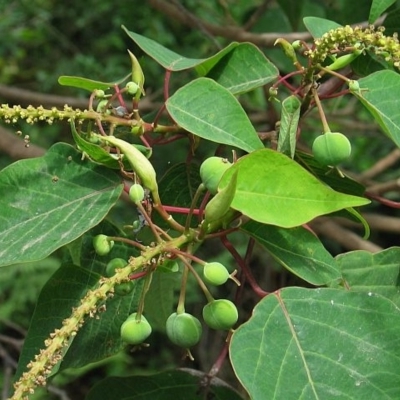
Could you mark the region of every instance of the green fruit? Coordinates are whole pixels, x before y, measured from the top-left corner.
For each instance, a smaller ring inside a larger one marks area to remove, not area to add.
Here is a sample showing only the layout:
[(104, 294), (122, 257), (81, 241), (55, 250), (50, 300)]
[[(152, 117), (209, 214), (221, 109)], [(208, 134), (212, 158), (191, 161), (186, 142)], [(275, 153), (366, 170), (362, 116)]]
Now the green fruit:
[(101, 256), (107, 255), (111, 250), (114, 245), (114, 241), (110, 240), (109, 240), (107, 236), (103, 234), (99, 234), (93, 238), (93, 245), (96, 253)]
[(236, 306), (230, 301), (226, 299), (219, 299), (209, 302), (203, 309), (203, 317), (205, 322), (210, 328), (218, 330), (227, 330), (231, 329), (238, 319), (238, 312)]
[(229, 279), (230, 275), (228, 271), (224, 265), (218, 262), (213, 262), (204, 264), (203, 272), (203, 276), (206, 282), (213, 285), (218, 286), (224, 284)]
[(132, 292), (134, 287), (134, 283), (131, 281), (126, 281), (128, 282), (123, 282), (119, 284), (116, 284), (114, 288), (114, 293), (120, 296), (124, 296), (131, 293)]
[(337, 132), (327, 132), (324, 134), (319, 136), (315, 139), (312, 147), (312, 151), (314, 156), (317, 161), (324, 165), (328, 165), (335, 166), (339, 164), (348, 158), (351, 154), (351, 144), (347, 137), (341, 133)]
[(169, 339), (175, 344), (181, 347), (185, 348), (189, 348), (197, 344), (200, 340), (202, 333), (202, 327), (200, 321), (195, 317), (190, 314), (186, 313), (173, 313), (168, 317), (166, 324), (166, 332)]
[(127, 83), (125, 87), (126, 87), (127, 92), (131, 95), (135, 95), (137, 92), (139, 88), (138, 84), (132, 81), (131, 81)]
[(202, 181), (204, 185), (211, 194), (216, 194), (217, 192), (219, 182), (225, 172), (232, 164), (226, 159), (219, 157), (214, 156), (207, 159), (201, 164), (200, 169), (200, 176)]
[(116, 269), (124, 268), (128, 263), (127, 261), (121, 258), (113, 258), (115, 259), (110, 260), (107, 265), (106, 267), (105, 274), (108, 277), (112, 277), (115, 273)]
[(127, 343), (135, 345), (142, 343), (147, 337), (151, 334), (152, 330), (151, 326), (147, 320), (143, 315), (138, 320), (136, 317), (137, 313), (134, 313), (129, 316), (127, 320), (122, 324), (120, 332), (122, 340)]
[(139, 184), (133, 184), (130, 188), (129, 192), (129, 196), (132, 201), (132, 202), (136, 204), (141, 202), (144, 198), (145, 194), (143, 187)]

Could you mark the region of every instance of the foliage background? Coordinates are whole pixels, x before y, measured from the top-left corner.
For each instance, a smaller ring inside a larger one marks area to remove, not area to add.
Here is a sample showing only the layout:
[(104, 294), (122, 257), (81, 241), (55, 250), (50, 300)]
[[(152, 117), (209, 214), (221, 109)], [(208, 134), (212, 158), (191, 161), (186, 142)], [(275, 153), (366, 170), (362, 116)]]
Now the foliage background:
[[(93, 0), (62, 3), (54, 0), (12, 1), (0, 0), (0, 30), (2, 37), (0, 48), (0, 102), (11, 104), (68, 104), (85, 107), (85, 92), (59, 86), (57, 80), (60, 75), (79, 75), (106, 82), (125, 76), (131, 65), (125, 49), (131, 49), (139, 59), (145, 73), (147, 95), (141, 105), (143, 114), (154, 111), (162, 100), (163, 76), (159, 66), (136, 48), (120, 28), (122, 24), (131, 30), (148, 37), (181, 54), (198, 58), (209, 56), (233, 40), (241, 41), (244, 28), (260, 40), (262, 32), (270, 34), (265, 42), (257, 43), (265, 53), (280, 69), (282, 74), (292, 71), (292, 67), (279, 48), (273, 48), (276, 37), (287, 35), (292, 39), (306, 31), (302, 21), (303, 16), (316, 16), (334, 20), (342, 25), (367, 21), (371, 0), (348, 1), (344, 0), (281, 0), (277, 1), (245, 0), (224, 0), (205, 2), (197, 0), (177, 1), (143, 1), (100, 2)], [(60, 264), (64, 253), (60, 251), (43, 261), (0, 270), (0, 356), (3, 362), (0, 384), (5, 399), (25, 333), (35, 306), (35, 301), (44, 283)], [(370, 187), (387, 186), (386, 196), (398, 200), (399, 192), (397, 180), (400, 155), (393, 144), (381, 134), (364, 110), (351, 99), (327, 102), (330, 123), (352, 138), (354, 153), (344, 168)], [(124, 375), (145, 368), (149, 371), (184, 364), (173, 347), (161, 343), (144, 354), (123, 353), (102, 364), (61, 374), (50, 388), (52, 398), (62, 398), (67, 393), (56, 388), (79, 376), (79, 383), (74, 392), (68, 391), (69, 398), (78, 399), (84, 397), (85, 390), (102, 377), (112, 374)], [(335, 255), (345, 250), (360, 249), (379, 249), (399, 244), (398, 212), (372, 204), (365, 215), (374, 233), (368, 242), (356, 239), (352, 234), (354, 227), (343, 222), (320, 220), (313, 228), (323, 237), (326, 247)], [(68, 124), (26, 126), (19, 124), (12, 126), (0, 126), (0, 168), (22, 158), (37, 156), (57, 141), (72, 142)], [(279, 116), (279, 108), (266, 102), (268, 87), (240, 97), (256, 127), (261, 131), (272, 131)], [(256, 252), (253, 262), (256, 276), (263, 288), (268, 291), (291, 285), (304, 285), (300, 281), (280, 268), (272, 260), (260, 259)], [(218, 333), (205, 337), (196, 353), (195, 367), (206, 371), (211, 365), (222, 337)], [(184, 159), (185, 149), (175, 145), (173, 152), (164, 148), (160, 154), (155, 154), (156, 166), (160, 174), (177, 161)], [(308, 118), (303, 128), (303, 146), (306, 150), (321, 128), (316, 118)], [(223, 257), (217, 244), (210, 244), (200, 256), (213, 256), (228, 265), (233, 265), (232, 260)], [(123, 224), (129, 211), (122, 200), (111, 216)], [(172, 91), (192, 78), (189, 72), (172, 78)], [(212, 144), (202, 144), (196, 156), (200, 161), (216, 149)], [(14, 133), (19, 130), (30, 136), (31, 144), (27, 149)], [(244, 314), (250, 312), (256, 300), (250, 295), (244, 303)], [(221, 376), (229, 381), (233, 374), (227, 366)], [(195, 308), (199, 297), (194, 292), (190, 300)], [(235, 239), (238, 250), (242, 252), (240, 233)], [(396, 2), (389, 11), (396, 12), (400, 2)], [(398, 28), (392, 23), (391, 30)]]

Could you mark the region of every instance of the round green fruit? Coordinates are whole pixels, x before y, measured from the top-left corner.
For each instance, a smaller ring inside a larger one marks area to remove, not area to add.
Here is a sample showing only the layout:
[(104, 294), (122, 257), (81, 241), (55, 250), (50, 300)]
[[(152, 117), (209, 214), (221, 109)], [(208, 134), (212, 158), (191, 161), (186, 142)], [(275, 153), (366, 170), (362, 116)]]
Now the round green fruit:
[(143, 315), (138, 320), (136, 317), (137, 313), (134, 313), (129, 316), (127, 320), (122, 324), (120, 332), (122, 340), (127, 343), (134, 345), (140, 344), (151, 334), (152, 330), (151, 326), (147, 320)]
[(169, 339), (175, 344), (181, 347), (185, 348), (189, 348), (197, 344), (200, 340), (202, 333), (202, 327), (200, 322), (197, 318), (190, 314), (186, 313), (173, 313), (168, 317), (166, 324), (166, 332)]
[(317, 161), (324, 165), (328, 165), (335, 166), (346, 160), (351, 154), (351, 144), (347, 137), (341, 133), (337, 132), (327, 132), (324, 134), (319, 136), (315, 139), (313, 143), (312, 150), (314, 157)]
[(210, 263), (206, 263), (203, 268), (203, 276), (206, 282), (212, 285), (218, 286), (224, 284), (229, 279), (230, 275), (228, 271), (224, 265), (218, 262), (212, 262)]
[(114, 258), (108, 262), (106, 268), (105, 273), (107, 277), (112, 277), (115, 273), (116, 269), (120, 269), (125, 267), (128, 263), (127, 261), (121, 258)]
[(209, 302), (203, 309), (203, 318), (205, 322), (210, 328), (218, 330), (228, 330), (232, 328), (238, 319), (238, 312), (236, 306), (230, 301), (226, 299), (219, 299)]
[(226, 159), (219, 157), (214, 156), (207, 159), (201, 164), (200, 169), (200, 176), (202, 181), (204, 185), (207, 189), (213, 195), (217, 193), (218, 185), (222, 177), (225, 172), (232, 164)]
[(145, 193), (143, 187), (139, 184), (134, 184), (130, 187), (129, 192), (129, 196), (132, 201), (132, 202), (136, 204), (140, 202), (144, 199)]
[(127, 92), (131, 95), (135, 95), (137, 92), (139, 88), (138, 84), (132, 81), (131, 81), (126, 84), (126, 88)]
[(131, 281), (126, 281), (128, 282), (123, 282), (115, 285), (114, 289), (114, 293), (120, 296), (124, 296), (131, 293), (132, 292), (134, 287), (134, 283)]
[(111, 250), (114, 245), (114, 241), (108, 239), (108, 236), (107, 236), (103, 234), (99, 234), (93, 238), (93, 245), (96, 253), (101, 256), (107, 255)]

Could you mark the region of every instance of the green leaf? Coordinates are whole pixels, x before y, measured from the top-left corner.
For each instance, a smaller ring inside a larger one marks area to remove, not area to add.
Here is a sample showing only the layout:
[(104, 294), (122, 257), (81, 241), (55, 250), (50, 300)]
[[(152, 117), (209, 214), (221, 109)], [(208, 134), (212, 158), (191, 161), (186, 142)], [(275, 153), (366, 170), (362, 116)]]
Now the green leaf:
[(279, 5), (283, 10), (287, 16), (290, 22), (293, 31), (298, 31), (299, 27), (299, 17), (301, 16), (303, 9), (304, 4), (304, 0), (276, 0)]
[(400, 360), (400, 311), (392, 302), (380, 296), (332, 289), (322, 289), (286, 288), (267, 296), (255, 307), (251, 318), (234, 332), (230, 347), (230, 357), (235, 373), (253, 400), (278, 399), (292, 400), (375, 399), (400, 399), (400, 372), (398, 367)]
[(370, 12), (368, 20), (370, 24), (372, 24), (380, 17), (383, 12), (387, 10), (390, 6), (396, 2), (396, 0), (373, 0), (371, 6)]
[(252, 221), (241, 226), (241, 229), (258, 241), (277, 261), (287, 269), (304, 280), (314, 285), (325, 285), (333, 281), (338, 281), (341, 277), (340, 273), (335, 260), (331, 255), (324, 247), (318, 238), (306, 229), (302, 227), (298, 227), (286, 229), (270, 225), (265, 225)]
[(0, 230), (0, 265), (5, 265), (42, 259), (60, 247), (72, 241), (97, 224), (104, 218), (118, 199), (123, 187), (121, 180), (114, 172), (88, 161), (81, 161), (81, 155), (71, 146), (61, 142), (51, 147), (43, 157), (19, 161), (3, 169), (0, 174), (0, 203), (3, 215)]
[(84, 400), (112, 399), (137, 400), (202, 400), (208, 398), (215, 400), (242, 400), (242, 397), (231, 387), (219, 378), (213, 377), (210, 381), (210, 385), (204, 386), (204, 381), (210, 379), (207, 375), (197, 370), (185, 369), (162, 372), (154, 375), (144, 376), (112, 377), (108, 377), (94, 387)]
[(387, 136), (392, 139), (397, 146), (400, 147), (400, 115), (398, 111), (400, 108), (400, 99), (398, 95), (400, 88), (400, 75), (393, 71), (389, 71), (385, 70), (376, 72), (364, 78), (358, 80), (360, 87), (360, 92), (352, 92), (371, 114)]
[(217, 64), (208, 72), (207, 77), (214, 80), (227, 89), (233, 94), (238, 95), (247, 92), (264, 85), (276, 79), (279, 73), (277, 69), (256, 46), (250, 43), (240, 44), (219, 60)]
[(371, 293), (376, 293), (387, 298), (392, 301), (400, 308), (400, 283), (399, 279), (400, 273), (400, 247), (393, 247), (374, 254), (366, 251), (354, 251), (342, 254), (336, 257), (337, 265), (342, 275), (342, 285), (347, 289), (354, 291), (361, 291)]
[(320, 38), (324, 35), (323, 34), (331, 30), (336, 28), (341, 27), (341, 25), (333, 21), (322, 18), (316, 17), (305, 17), (303, 20), (304, 24), (309, 32), (310, 32), (315, 39)]
[(300, 110), (301, 104), (299, 100), (296, 96), (289, 96), (282, 102), (281, 119), (278, 141), (278, 151), (292, 158), (294, 157), (296, 145), (296, 137), (298, 125), (300, 114)]
[(185, 57), (166, 48), (155, 41), (139, 34), (129, 31), (126, 27), (122, 26), (122, 28), (133, 41), (148, 55), (166, 69), (172, 71), (180, 71), (197, 67), (195, 68), (200, 75), (205, 75), (224, 55), (228, 53), (237, 46), (239, 46), (239, 43), (234, 42), (229, 45), (213, 56), (208, 58), (199, 59), (189, 58)]
[(169, 113), (178, 125), (195, 135), (211, 141), (228, 145), (250, 152), (264, 147), (247, 115), (238, 101), (229, 91), (214, 81), (208, 78), (198, 78), (179, 89), (176, 93), (167, 100), (166, 107)]
[(256, 221), (288, 228), (298, 226), (308, 222), (316, 217), (346, 208), (368, 204), (370, 201), (364, 198), (344, 194), (333, 190), (320, 181), (287, 156), (269, 149), (262, 149), (254, 152), (241, 158), (230, 168), (224, 174), (219, 185), (219, 190), (226, 186), (232, 174), (237, 170), (239, 170), (236, 193), (231, 207), (239, 211)]
[(59, 76), (58, 83), (63, 86), (75, 87), (86, 90), (92, 92), (95, 90), (107, 90), (115, 85), (118, 85), (125, 81), (129, 76), (129, 75), (115, 82), (103, 82), (92, 80), (87, 78), (72, 76)]

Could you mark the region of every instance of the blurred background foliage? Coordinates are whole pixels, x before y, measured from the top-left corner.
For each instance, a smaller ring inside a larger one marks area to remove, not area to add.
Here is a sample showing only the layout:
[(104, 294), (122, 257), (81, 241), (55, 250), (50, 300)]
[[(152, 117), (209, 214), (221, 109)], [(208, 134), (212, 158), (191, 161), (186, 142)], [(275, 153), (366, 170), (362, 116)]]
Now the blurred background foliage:
[[(331, 19), (341, 24), (367, 22), (371, 0), (360, 0), (353, 2), (345, 0), (220, 0), (206, 1), (194, 0), (172, 1), (102, 1), (94, 0), (61, 2), (54, 0), (0, 0), (0, 85), (24, 89), (36, 93), (87, 98), (87, 92), (58, 85), (57, 80), (60, 75), (76, 75), (102, 81), (118, 80), (130, 72), (130, 61), (126, 50), (130, 49), (139, 59), (146, 77), (146, 92), (154, 108), (145, 110), (155, 112), (162, 101), (163, 72), (161, 67), (141, 52), (120, 28), (123, 24), (130, 30), (150, 38), (184, 56), (199, 58), (210, 56), (231, 42), (230, 38), (213, 34), (204, 25), (244, 27), (250, 32), (283, 34), (291, 32), (304, 32), (303, 16), (312, 16)], [(60, 264), (62, 255), (61, 251), (42, 261), (0, 269), (0, 352), (6, 367), (0, 377), (4, 399), (9, 380), (40, 289)], [(353, 156), (344, 166), (349, 172), (356, 175), (367, 169), (394, 149), (394, 145), (371, 122), (371, 117), (351, 98), (345, 97), (325, 103), (331, 127), (345, 132), (353, 142)], [(54, 380), (56, 385), (65, 385), (74, 378), (76, 389), (66, 398), (83, 399), (85, 390), (100, 378), (109, 374), (128, 374), (145, 368), (149, 371), (181, 364), (179, 351), (171, 345), (164, 346), (165, 340), (160, 336), (160, 345), (153, 346), (152, 353), (130, 355), (126, 353), (102, 363), (82, 370), (63, 373)], [(258, 130), (270, 131), (279, 117), (279, 105), (267, 103), (268, 87), (242, 96), (241, 100)], [(22, 123), (14, 126), (2, 125), (11, 131), (19, 130), (30, 135), (31, 142), (46, 149), (59, 140), (71, 142), (68, 124), (26, 126)], [(302, 284), (257, 250), (254, 263), (261, 267), (254, 272), (265, 290), (272, 290), (291, 284)], [(155, 151), (155, 164), (160, 176), (172, 165), (184, 161), (187, 153), (187, 143), (176, 143)], [(217, 354), (220, 341), (211, 336), (205, 338), (196, 354), (196, 367), (207, 371)], [(293, 71), (293, 67), (280, 48), (271, 46), (261, 48), (270, 60), (278, 66), (282, 74)], [(314, 111), (303, 124), (302, 144), (306, 149), (322, 128)], [(232, 269), (234, 264), (230, 256), (222, 251), (220, 243), (216, 241), (201, 251), (200, 257), (217, 259)], [(191, 71), (172, 75), (171, 93), (195, 76)], [(189, 22), (183, 23), (162, 10), (161, 3), (176, 6)], [(209, 143), (202, 143), (196, 155), (198, 162), (215, 151), (216, 146)], [(122, 224), (128, 214), (124, 202), (113, 210), (113, 216)], [(389, 11), (390, 30), (395, 31), (399, 5), (398, 0)], [(40, 392), (34, 397), (39, 399), (62, 398), (63, 394), (50, 386), (50, 393)], [(15, 161), (6, 150), (0, 148), (0, 169)], [(390, 234), (374, 238), (383, 246), (396, 243), (397, 238)], [(246, 250), (242, 235), (238, 234), (232, 240), (241, 255)], [(393, 167), (379, 176), (382, 181), (394, 179), (399, 175)], [(247, 312), (251, 311), (255, 299), (249, 294), (248, 302), (244, 302)], [(0, 87), (0, 103), (19, 104), (4, 96)], [(193, 293), (189, 300), (195, 309), (199, 297)], [(328, 248), (339, 252), (344, 250), (333, 243), (327, 243)], [(232, 378), (232, 373), (228, 368), (224, 378)]]

